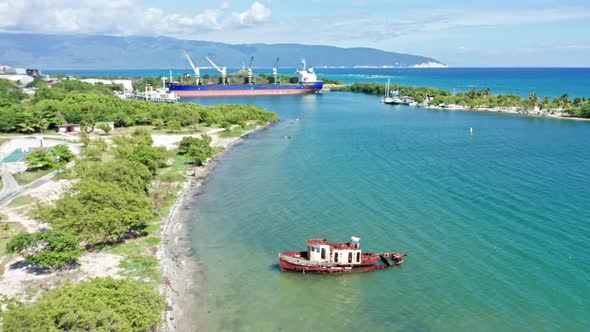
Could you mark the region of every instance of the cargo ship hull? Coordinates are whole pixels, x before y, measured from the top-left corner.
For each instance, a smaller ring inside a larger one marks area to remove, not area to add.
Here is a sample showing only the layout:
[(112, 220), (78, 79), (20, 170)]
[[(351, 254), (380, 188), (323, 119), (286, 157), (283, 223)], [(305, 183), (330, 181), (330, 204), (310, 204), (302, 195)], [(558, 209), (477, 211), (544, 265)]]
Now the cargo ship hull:
[(176, 83), (168, 83), (167, 86), (170, 92), (173, 92), (182, 98), (210, 97), (231, 96), (256, 96), (279, 95), (291, 95), (311, 93), (317, 93), (321, 91), (323, 87), (323, 82), (318, 82), (303, 84), (254, 84), (250, 85), (246, 84), (214, 85), (184, 85)]

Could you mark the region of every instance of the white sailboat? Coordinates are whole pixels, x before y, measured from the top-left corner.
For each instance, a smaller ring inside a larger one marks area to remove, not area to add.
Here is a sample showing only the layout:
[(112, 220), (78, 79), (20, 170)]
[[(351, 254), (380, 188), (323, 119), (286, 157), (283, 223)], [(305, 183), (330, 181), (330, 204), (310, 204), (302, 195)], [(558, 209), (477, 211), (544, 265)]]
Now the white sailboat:
[(390, 81), (389, 78), (385, 87), (385, 93), (384, 97), (381, 100), (382, 103), (388, 104), (392, 104), (394, 100), (390, 95)]

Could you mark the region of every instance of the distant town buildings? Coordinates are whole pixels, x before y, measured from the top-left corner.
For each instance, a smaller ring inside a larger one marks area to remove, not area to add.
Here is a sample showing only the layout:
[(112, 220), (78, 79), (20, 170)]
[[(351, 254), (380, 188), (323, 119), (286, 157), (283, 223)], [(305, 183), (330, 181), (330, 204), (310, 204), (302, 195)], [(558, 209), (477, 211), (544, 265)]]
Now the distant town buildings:
[(35, 69), (14, 68), (6, 65), (0, 65), (0, 79), (4, 79), (12, 81), (22, 85), (28, 84), (34, 81), (35, 77), (41, 77), (39, 70)]
[(118, 84), (123, 85), (124, 88), (126, 92), (133, 92), (133, 87), (132, 80), (120, 79), (111, 80), (103, 79), (90, 78), (86, 79), (80, 79), (80, 81), (94, 85), (98, 83), (99, 84)]

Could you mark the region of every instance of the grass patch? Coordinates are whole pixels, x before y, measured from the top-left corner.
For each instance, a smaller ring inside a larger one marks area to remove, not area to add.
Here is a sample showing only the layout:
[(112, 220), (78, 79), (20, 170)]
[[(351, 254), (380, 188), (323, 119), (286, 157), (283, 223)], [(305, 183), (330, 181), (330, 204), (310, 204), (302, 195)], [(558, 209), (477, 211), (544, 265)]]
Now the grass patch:
[(0, 138), (0, 145), (1, 145), (7, 142), (8, 141), (10, 140), (5, 138)]
[(239, 126), (232, 129), (228, 131), (228, 130), (223, 131), (219, 133), (219, 137), (224, 138), (240, 137), (241, 136), (246, 132), (255, 128), (256, 126), (255, 124), (251, 124), (243, 127)]
[(110, 252), (122, 255), (124, 258), (120, 264), (120, 267), (124, 269), (126, 275), (137, 280), (157, 285), (160, 281), (162, 277), (158, 267), (158, 258), (156, 257), (157, 245), (160, 241), (159, 237), (149, 236), (148, 237), (129, 240), (122, 244), (110, 248)]
[(124, 135), (129, 136), (134, 131), (138, 129), (146, 129), (151, 132), (150, 133), (150, 134), (154, 134), (155, 127), (151, 125), (140, 125), (136, 126), (124, 127), (119, 127), (114, 129), (110, 132), (110, 136), (117, 135)]
[(201, 133), (201, 129), (197, 128), (185, 127), (183, 127), (179, 130), (174, 130), (164, 127), (162, 129), (164, 134), (192, 134)]
[(18, 196), (12, 200), (8, 206), (12, 208), (21, 207), (27, 205), (33, 204), (34, 202), (34, 200), (29, 196), (24, 196), (20, 195), (22, 196)]
[(164, 181), (171, 182), (169, 181), (179, 182), (183, 182), (185, 178), (184, 174), (190, 161), (188, 157), (184, 155), (177, 155), (175, 150), (174, 152), (174, 156), (171, 163), (167, 166), (159, 169), (158, 173), (155, 178), (155, 181)]
[(48, 174), (54, 170), (52, 169), (47, 169), (45, 170), (27, 171), (20, 173), (14, 175), (15, 178), (19, 185), (25, 185), (30, 183)]
[(53, 181), (64, 180), (72, 180), (74, 179), (73, 172), (69, 170), (71, 169), (67, 169), (63, 171), (62, 171), (55, 175), (52, 179)]

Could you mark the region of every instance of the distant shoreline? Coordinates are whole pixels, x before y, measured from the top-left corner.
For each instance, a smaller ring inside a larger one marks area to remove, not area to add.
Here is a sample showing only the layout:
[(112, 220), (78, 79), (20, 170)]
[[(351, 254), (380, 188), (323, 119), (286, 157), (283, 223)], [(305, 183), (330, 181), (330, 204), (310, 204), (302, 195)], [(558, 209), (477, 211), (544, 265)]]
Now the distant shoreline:
[(381, 83), (355, 83), (351, 84), (339, 85), (331, 84), (326, 86), (326, 91), (359, 93), (383, 97), (386, 95), (393, 100), (387, 104), (426, 108), (428, 109), (459, 110), (518, 114), (528, 116), (557, 118), (562, 119), (590, 120), (590, 99), (576, 97), (570, 99), (567, 93), (552, 99), (548, 97), (541, 98), (534, 92), (530, 93), (528, 97), (524, 98), (516, 94), (504, 94), (494, 95), (489, 88), (480, 90), (474, 88), (466, 92), (461, 92), (456, 94), (446, 90), (430, 87), (422, 87), (404, 86), (395, 84), (386, 88)]
[(481, 107), (471, 108), (459, 105), (448, 105), (444, 107), (436, 106), (418, 106), (427, 109), (435, 110), (462, 111), (479, 112), (508, 114), (519, 115), (543, 118), (547, 118), (567, 120), (586, 121), (590, 121), (590, 118), (585, 118), (568, 116), (564, 116), (560, 113), (551, 114), (545, 110), (527, 111), (526, 112), (521, 109), (512, 107), (496, 107), (492, 108), (486, 107)]

